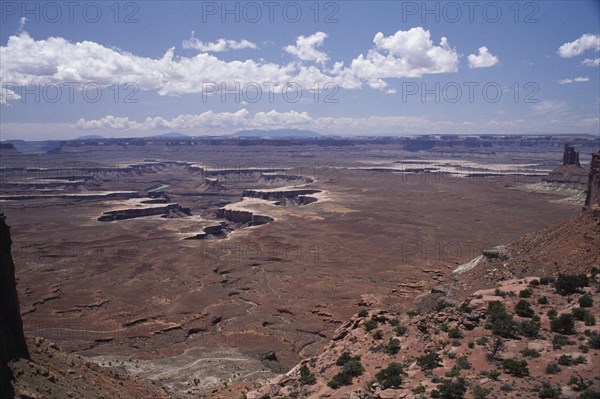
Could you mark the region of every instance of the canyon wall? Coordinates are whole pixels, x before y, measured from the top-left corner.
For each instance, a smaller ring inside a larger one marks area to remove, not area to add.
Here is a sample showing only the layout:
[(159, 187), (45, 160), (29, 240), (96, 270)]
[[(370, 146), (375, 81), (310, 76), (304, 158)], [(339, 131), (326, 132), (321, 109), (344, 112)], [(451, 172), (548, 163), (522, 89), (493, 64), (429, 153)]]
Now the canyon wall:
[(15, 270), (11, 252), (11, 247), (12, 243), (10, 235), (10, 228), (6, 223), (4, 214), (0, 214), (0, 397), (7, 398), (12, 397), (12, 389), (11, 384), (12, 374), (8, 366), (10, 360), (22, 358), (29, 359), (29, 354), (24, 335), (15, 279)]
[(588, 184), (586, 200), (585, 205), (591, 207), (595, 205), (600, 207), (600, 151), (593, 154), (588, 177)]

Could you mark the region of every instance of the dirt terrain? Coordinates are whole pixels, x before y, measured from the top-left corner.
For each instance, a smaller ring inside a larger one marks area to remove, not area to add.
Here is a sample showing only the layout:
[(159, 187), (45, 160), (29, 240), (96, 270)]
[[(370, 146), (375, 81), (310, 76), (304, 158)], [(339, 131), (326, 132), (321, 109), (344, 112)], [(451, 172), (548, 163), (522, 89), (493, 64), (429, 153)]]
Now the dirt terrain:
[[(460, 141), (429, 144), (431, 140), (295, 141), (236, 140), (205, 142), (149, 142), (63, 143), (50, 153), (24, 154), (12, 149), (2, 157), (1, 209), (10, 220), (18, 290), (26, 335), (44, 337), (66, 351), (74, 352), (100, 364), (153, 380), (175, 396), (196, 396), (230, 384), (250, 387), (288, 370), (303, 359), (319, 355), (338, 327), (364, 306), (400, 313), (415, 307), (430, 290), (453, 278), (452, 271), (491, 248), (514, 241), (525, 234), (567, 220), (579, 214), (582, 205), (562, 200), (567, 196), (559, 189), (537, 191), (526, 188), (559, 166), (565, 138), (521, 141), (499, 138), (478, 147)], [(575, 139), (585, 169), (596, 140), (584, 137)]]

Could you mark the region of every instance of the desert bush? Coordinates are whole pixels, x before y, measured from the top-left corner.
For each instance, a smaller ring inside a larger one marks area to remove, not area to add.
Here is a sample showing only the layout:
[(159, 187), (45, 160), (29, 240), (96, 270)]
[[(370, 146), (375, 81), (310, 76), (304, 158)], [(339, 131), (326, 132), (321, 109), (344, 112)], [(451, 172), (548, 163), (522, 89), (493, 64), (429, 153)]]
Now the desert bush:
[(574, 345), (576, 343), (567, 337), (566, 336), (557, 334), (558, 335), (554, 335), (552, 342), (553, 346), (553, 349), (560, 349), (564, 346), (570, 345)]
[[(335, 364), (338, 366), (342, 366), (348, 362), (349, 361), (353, 359), (353, 358), (349, 352), (346, 351), (342, 353), (338, 359), (337, 359)], [(357, 356), (358, 359), (361, 359), (359, 358), (361, 357)]]
[(395, 327), (399, 326), (400, 322), (399, 319), (395, 318), (390, 320), (389, 321), (391, 326)]
[(486, 399), (491, 392), (492, 392), (492, 388), (484, 388), (479, 385), (475, 385), (472, 390), (473, 396), (476, 399)]
[(379, 340), (383, 339), (383, 332), (381, 330), (377, 330), (373, 335), (373, 338), (377, 340)]
[(444, 375), (449, 378), (458, 377), (460, 374), (460, 370), (458, 367), (454, 367), (450, 370), (445, 372)]
[(584, 316), (584, 324), (587, 326), (594, 326), (596, 323), (595, 317), (589, 312)]
[(557, 374), (561, 372), (562, 370), (557, 363), (553, 362), (549, 362), (551, 363), (548, 363), (545, 369), (545, 373), (548, 374)]
[(589, 387), (583, 391), (579, 397), (579, 399), (600, 399), (600, 392), (594, 390), (593, 388)]
[(529, 282), (530, 287), (531, 286), (536, 287), (540, 285), (540, 281), (538, 279), (534, 279)]
[(303, 365), (300, 370), (300, 384), (303, 385), (314, 385), (316, 382), (316, 378), (315, 376), (309, 369), (306, 365)]
[(600, 334), (594, 333), (592, 333), (588, 338), (588, 344), (590, 348), (595, 349), (600, 349)]
[(437, 388), (440, 394), (440, 399), (462, 399), (467, 390), (467, 383), (463, 378), (459, 378), (455, 380), (444, 380)]
[(538, 337), (540, 328), (540, 323), (536, 321), (532, 320), (525, 320), (520, 323), (519, 324), (519, 330), (522, 335), (529, 338), (534, 338)]
[(461, 369), (471, 369), (472, 367), (472, 366), (467, 357), (468, 356), (463, 356), (459, 357), (456, 363), (457, 367)]
[(506, 338), (514, 338), (516, 334), (515, 335), (516, 326), (512, 316), (508, 314), (503, 304), (498, 301), (491, 301), (486, 312), (486, 319), (487, 321), (485, 327), (491, 330), (496, 335)]
[(538, 358), (541, 356), (539, 352), (540, 351), (538, 351), (534, 349), (526, 348), (521, 351), (522, 355), (529, 358)]
[(455, 327), (448, 330), (448, 334), (449, 338), (456, 339), (464, 338), (463, 337), (462, 331), (457, 327)]
[(369, 313), (368, 312), (367, 310), (363, 309), (358, 312), (358, 317), (367, 317)]
[(392, 362), (384, 369), (383, 369), (376, 374), (375, 377), (383, 389), (394, 388), (401, 387), (403, 380), (402, 378), (405, 374), (403, 367), (400, 363)]
[(378, 324), (376, 320), (375, 320), (372, 319), (365, 322), (364, 327), (367, 332), (371, 331), (376, 328)]
[(550, 319), (551, 320), (555, 319), (557, 317), (558, 313), (556, 309), (552, 308), (553, 309), (548, 310), (547, 315)]
[(397, 336), (401, 336), (405, 334), (407, 330), (407, 328), (406, 327), (401, 325), (396, 325), (398, 326), (394, 327), (394, 331), (396, 335)]
[(479, 338), (475, 341), (479, 346), (485, 346), (489, 340), (488, 337), (484, 336), (483, 336)]
[(548, 298), (545, 296), (541, 296), (543, 297), (538, 298), (538, 304), (543, 305), (549, 304), (548, 303)]
[(522, 298), (528, 298), (532, 296), (533, 294), (533, 290), (529, 288), (522, 290), (519, 293), (519, 297)]
[(593, 305), (593, 298), (591, 295), (587, 294), (586, 294), (582, 296), (578, 300), (580, 307), (585, 308), (594, 306)]
[(506, 359), (501, 362), (503, 368), (510, 374), (516, 377), (524, 377), (529, 375), (528, 365), (525, 359), (518, 360), (514, 359)]
[(589, 282), (588, 278), (585, 274), (577, 275), (569, 275), (559, 274), (559, 275), (555, 283), (555, 291), (561, 295), (570, 295), (579, 292), (580, 288), (588, 286)]
[(566, 335), (571, 335), (576, 333), (575, 328), (574, 319), (573, 315), (569, 314), (562, 314), (557, 318), (551, 321), (551, 330), (554, 332)]
[(529, 302), (525, 300), (520, 300), (515, 306), (515, 312), (518, 316), (527, 318), (531, 318), (534, 314), (534, 312)]
[(543, 382), (541, 387), (539, 391), (538, 392), (538, 397), (542, 399), (561, 399), (562, 389), (560, 385), (554, 386), (547, 382)]
[(543, 285), (547, 285), (552, 284), (555, 282), (555, 278), (552, 276), (545, 276), (540, 279), (540, 284)]
[(441, 359), (438, 354), (434, 352), (431, 352), (421, 356), (417, 359), (417, 363), (421, 368), (423, 370), (432, 370), (441, 366)]
[(390, 355), (396, 355), (399, 351), (401, 347), (400, 345), (400, 341), (399, 340), (394, 338), (390, 338), (390, 339), (383, 349), (384, 352)]
[(497, 381), (501, 373), (499, 371), (495, 370), (491, 370), (486, 373), (486, 376), (492, 380)]

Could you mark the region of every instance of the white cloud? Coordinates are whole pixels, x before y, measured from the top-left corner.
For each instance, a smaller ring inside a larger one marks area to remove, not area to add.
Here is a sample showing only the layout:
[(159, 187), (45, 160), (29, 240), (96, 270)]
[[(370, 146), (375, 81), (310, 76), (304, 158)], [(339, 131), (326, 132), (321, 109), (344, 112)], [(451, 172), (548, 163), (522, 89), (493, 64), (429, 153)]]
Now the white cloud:
[(329, 59), (326, 53), (323, 52), (316, 49), (316, 47), (321, 47), (328, 35), (323, 32), (317, 32), (312, 35), (306, 37), (304, 36), (299, 36), (296, 41), (296, 45), (289, 45), (283, 49), (289, 53), (304, 61), (312, 61), (323, 64)]
[(556, 114), (563, 113), (567, 108), (567, 104), (563, 102), (549, 100), (545, 100), (538, 103), (533, 106), (535, 113), (539, 115)]
[[(366, 86), (379, 90), (387, 90), (386, 78), (419, 77), (428, 74), (456, 72), (459, 57), (455, 49), (450, 47), (446, 38), (442, 37), (437, 47), (431, 40), (430, 32), (418, 27), (386, 37), (381, 32), (374, 36), (374, 46), (366, 55), (360, 54), (347, 66), (342, 62), (335, 62), (332, 68), (326, 68), (323, 63), (327, 60), (326, 54), (315, 49), (326, 37), (326, 33), (318, 32), (306, 38), (300, 37), (293, 51), (300, 58), (315, 60), (318, 65), (306, 65), (296, 62), (282, 64), (249, 59), (225, 61), (212, 54), (202, 52), (193, 56), (176, 56), (174, 48), (167, 49), (161, 58), (144, 57), (89, 41), (72, 42), (60, 37), (37, 40), (25, 32), (9, 37), (6, 45), (0, 47), (0, 57), (2, 64), (0, 71), (0, 84), (4, 86), (42, 84), (68, 84), (80, 88), (91, 83), (105, 87), (115, 84), (134, 83), (139, 90), (155, 90), (160, 95), (176, 95), (188, 93), (202, 93), (209, 84), (243, 85), (250, 83), (262, 85), (268, 82), (279, 82), (278, 90), (282, 90), (286, 82), (293, 82), (305, 89), (312, 89), (317, 86), (324, 87), (326, 83), (332, 83), (343, 89), (360, 89)], [(243, 41), (234, 43), (226, 40), (199, 44), (190, 39), (189, 46), (217, 50), (238, 48), (250, 46)], [(5, 91), (2, 102), (17, 98), (12, 93)]]
[(219, 39), (215, 42), (203, 42), (195, 37), (195, 32), (192, 31), (191, 37), (183, 41), (182, 47), (186, 49), (194, 49), (203, 52), (223, 52), (231, 50), (250, 49), (256, 49), (258, 48), (256, 44), (243, 38), (241, 41), (229, 40), (222, 38)]
[(571, 42), (568, 42), (559, 47), (557, 52), (560, 57), (565, 58), (570, 58), (579, 55), (583, 53), (587, 50), (591, 50), (600, 51), (600, 35), (584, 34), (581, 37)]
[[(454, 48), (450, 48), (446, 38), (442, 37), (438, 46), (434, 45), (429, 31), (418, 26), (407, 31), (397, 31), (394, 35), (386, 37), (380, 32), (376, 34), (373, 40), (375, 46), (365, 55), (361, 54), (352, 61), (349, 69), (352, 75), (362, 80), (366, 80), (371, 87), (382, 89), (386, 87), (386, 83), (381, 79), (390, 78), (401, 78), (406, 77), (417, 78), (427, 74), (457, 72), (458, 55)], [(341, 63), (337, 67), (341, 69)]]
[(592, 67), (596, 67), (600, 66), (600, 58), (597, 58), (593, 59), (584, 59), (581, 63), (586, 66)]
[(572, 79), (568, 78), (562, 79), (558, 81), (561, 85), (573, 83), (584, 82), (588, 82), (590, 79), (587, 77), (576, 77)]
[(495, 65), (499, 62), (497, 56), (492, 55), (489, 51), (487, 47), (483, 46), (478, 49), (478, 55), (472, 54), (468, 55), (469, 64), (469, 68), (483, 68), (490, 67)]

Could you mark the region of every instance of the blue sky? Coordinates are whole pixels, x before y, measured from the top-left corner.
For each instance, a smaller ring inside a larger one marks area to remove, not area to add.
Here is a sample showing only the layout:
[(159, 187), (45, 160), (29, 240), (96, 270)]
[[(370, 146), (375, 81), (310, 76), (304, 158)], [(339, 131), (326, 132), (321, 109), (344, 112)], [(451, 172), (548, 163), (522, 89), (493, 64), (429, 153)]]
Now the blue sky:
[(580, 133), (600, 134), (600, 6), (598, 1), (478, 2), (330, 1), (215, 2), (211, 1), (74, 2), (71, 7), (62, 3), (2, 1), (0, 12), (1, 139), (56, 139), (98, 134), (110, 137), (145, 136), (173, 131), (194, 135), (221, 135), (244, 129), (299, 128), (340, 135), (391, 135), (452, 133), (463, 134)]

